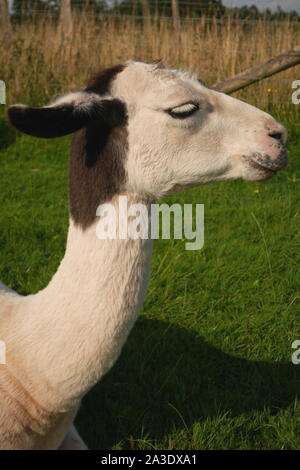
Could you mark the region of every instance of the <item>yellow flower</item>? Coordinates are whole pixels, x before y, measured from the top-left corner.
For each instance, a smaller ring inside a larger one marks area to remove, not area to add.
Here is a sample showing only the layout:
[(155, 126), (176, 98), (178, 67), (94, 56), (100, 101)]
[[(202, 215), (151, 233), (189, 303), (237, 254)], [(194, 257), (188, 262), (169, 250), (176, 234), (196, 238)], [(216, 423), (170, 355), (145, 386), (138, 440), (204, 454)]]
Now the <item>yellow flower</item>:
[(254, 193), (259, 194), (260, 190), (259, 189), (255, 189), (254, 192)]
[(272, 92), (272, 90), (273, 89), (269, 88), (267, 90), (268, 93)]
[(290, 177), (292, 178), (288, 178), (288, 182), (289, 181), (293, 183), (296, 183), (300, 180), (294, 176)]

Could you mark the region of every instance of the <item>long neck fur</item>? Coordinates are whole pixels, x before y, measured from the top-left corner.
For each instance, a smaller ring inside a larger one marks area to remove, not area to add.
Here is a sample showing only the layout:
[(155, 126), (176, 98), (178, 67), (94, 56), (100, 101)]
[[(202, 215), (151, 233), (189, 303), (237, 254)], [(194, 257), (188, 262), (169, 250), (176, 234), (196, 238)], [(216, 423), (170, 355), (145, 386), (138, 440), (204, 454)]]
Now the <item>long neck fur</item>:
[[(80, 131), (74, 136), (70, 164), (70, 221), (65, 255), (54, 277), (46, 288), (34, 295), (12, 298), (14, 315), (1, 318), (1, 326), (7, 345), (7, 366), (30, 395), (50, 410), (67, 410), (77, 405), (82, 396), (105, 374), (117, 359), (144, 299), (149, 273), (152, 244), (151, 240), (113, 239), (100, 240), (96, 235), (96, 208), (102, 202), (114, 204), (117, 215), (119, 210), (119, 195), (124, 193), (125, 174), (124, 169), (127, 147), (127, 135), (126, 126), (112, 130), (109, 140), (92, 168), (86, 168), (86, 144), (94, 141), (98, 129)], [(128, 204), (144, 202), (138, 195), (127, 194)]]
[[(48, 402), (44, 405), (58, 407), (62, 410), (67, 410), (75, 405), (88, 390), (107, 372), (117, 359), (136, 318), (143, 301), (148, 281), (152, 246), (151, 240), (107, 240), (102, 240), (96, 237), (96, 222), (85, 230), (75, 225), (71, 218), (65, 255), (56, 273), (48, 286), (37, 294), (22, 298), (14, 318), (15, 328), (11, 344), (7, 344), (9, 366), (22, 363), (18, 370), (21, 375), (19, 379), (35, 397), (39, 390), (41, 396), (47, 396)], [(34, 371), (34, 376), (39, 383), (28, 381), (28, 371)], [(111, 200), (118, 212), (118, 195)], [(140, 202), (137, 197), (132, 197), (131, 202)]]

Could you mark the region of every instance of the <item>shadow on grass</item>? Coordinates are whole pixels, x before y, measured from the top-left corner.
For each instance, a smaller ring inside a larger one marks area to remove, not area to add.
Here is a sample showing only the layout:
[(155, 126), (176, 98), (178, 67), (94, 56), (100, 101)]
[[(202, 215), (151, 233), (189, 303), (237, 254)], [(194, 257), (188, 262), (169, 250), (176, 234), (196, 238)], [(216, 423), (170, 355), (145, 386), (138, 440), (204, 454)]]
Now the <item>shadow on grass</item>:
[(90, 448), (109, 449), (119, 441), (126, 440), (131, 436), (141, 438), (142, 434), (151, 440), (161, 439), (175, 428), (190, 427), (193, 423), (229, 410), (231, 416), (236, 416), (244, 412), (269, 408), (273, 415), (293, 402), (300, 390), (300, 370), (294, 365), (287, 363), (272, 363), (246, 360), (229, 355), (215, 348), (190, 331), (159, 321), (140, 318), (131, 334), (119, 360), (112, 370), (84, 399), (77, 421), (78, 427)]
[(6, 148), (14, 142), (16, 138), (16, 134), (15, 130), (11, 127), (7, 121), (7, 119), (1, 116), (0, 117), (0, 151), (5, 149)]

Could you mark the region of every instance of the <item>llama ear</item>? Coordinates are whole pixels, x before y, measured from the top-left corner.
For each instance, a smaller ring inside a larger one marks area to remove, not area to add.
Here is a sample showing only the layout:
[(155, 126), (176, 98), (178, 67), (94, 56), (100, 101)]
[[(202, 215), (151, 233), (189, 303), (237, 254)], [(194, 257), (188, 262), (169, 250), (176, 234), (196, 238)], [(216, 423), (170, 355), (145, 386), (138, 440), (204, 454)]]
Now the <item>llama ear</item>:
[(42, 138), (51, 138), (64, 136), (72, 133), (84, 127), (87, 127), (90, 123), (97, 122), (99, 127), (112, 128), (123, 124), (126, 117), (125, 108), (124, 104), (118, 99), (101, 99), (98, 95), (85, 92), (73, 93), (59, 98), (54, 102), (47, 106), (39, 108), (30, 107), (19, 104), (10, 106), (8, 110), (8, 116), (11, 123), (17, 130), (29, 135)]

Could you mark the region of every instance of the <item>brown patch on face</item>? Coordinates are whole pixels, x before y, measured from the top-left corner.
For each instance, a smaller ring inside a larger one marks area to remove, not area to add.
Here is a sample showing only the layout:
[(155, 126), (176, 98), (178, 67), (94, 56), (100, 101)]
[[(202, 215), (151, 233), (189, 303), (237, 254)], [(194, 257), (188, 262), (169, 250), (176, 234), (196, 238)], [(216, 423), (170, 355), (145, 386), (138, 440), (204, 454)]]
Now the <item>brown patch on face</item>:
[(126, 66), (123, 64), (118, 64), (118, 65), (105, 69), (101, 71), (96, 74), (89, 80), (87, 88), (84, 90), (87, 92), (91, 92), (96, 93), (101, 95), (109, 92), (110, 90), (111, 83), (116, 76), (118, 74), (124, 70)]
[[(70, 166), (70, 210), (73, 221), (84, 229), (93, 223), (96, 218), (96, 211), (98, 206), (108, 201), (115, 195), (121, 192), (126, 180), (124, 166), (127, 150), (127, 132), (126, 123), (127, 119), (125, 106), (120, 104), (112, 110), (118, 117), (115, 126), (108, 122), (92, 122), (85, 128), (73, 135)], [(99, 72), (91, 78), (85, 91), (101, 95), (109, 93), (112, 82), (116, 75), (124, 70), (125, 65), (120, 64)]]
[(112, 128), (107, 142), (98, 159), (92, 167), (87, 167), (85, 163), (86, 159), (86, 141), (87, 129), (83, 129), (79, 131), (73, 136), (70, 167), (70, 207), (71, 215), (75, 223), (79, 225), (83, 228), (86, 228), (94, 222), (96, 218), (96, 211), (98, 206), (108, 201), (116, 194), (120, 193), (124, 187), (126, 179), (124, 164), (126, 157), (128, 145), (127, 142), (127, 130), (126, 126)]

